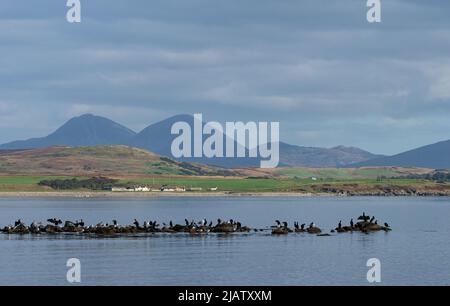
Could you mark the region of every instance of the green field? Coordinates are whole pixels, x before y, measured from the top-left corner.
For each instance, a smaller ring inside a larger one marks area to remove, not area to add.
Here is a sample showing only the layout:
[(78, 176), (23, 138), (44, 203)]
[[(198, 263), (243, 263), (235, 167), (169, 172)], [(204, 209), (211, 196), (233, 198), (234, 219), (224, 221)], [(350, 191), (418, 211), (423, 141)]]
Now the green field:
[(74, 177), (66, 176), (8, 176), (0, 176), (0, 192), (11, 191), (54, 191), (50, 189), (45, 187), (43, 187), (38, 185), (39, 182), (46, 179), (70, 179)]
[(339, 179), (343, 180), (364, 179), (376, 179), (379, 177), (388, 177), (386, 178), (401, 176), (405, 174), (405, 172), (397, 169), (389, 168), (281, 168), (275, 171), (276, 174), (293, 178), (310, 178), (314, 177), (320, 179)]
[[(147, 185), (156, 187), (164, 185), (183, 187), (201, 187), (203, 192), (207, 192), (211, 188), (217, 187), (219, 192), (316, 192), (320, 187), (353, 188), (364, 188), (380, 186), (423, 186), (433, 183), (429, 181), (405, 179), (339, 179), (335, 178), (331, 179), (326, 179), (320, 178), (315, 181), (310, 178), (208, 178), (194, 177), (190, 178), (182, 177), (165, 178), (157, 177), (150, 177), (148, 178), (135, 178), (127, 180), (120, 180), (119, 183), (130, 183), (140, 185)], [(38, 183), (43, 180), (64, 179), (70, 179), (74, 177), (52, 176), (4, 176), (0, 178), (0, 191), (32, 191), (53, 192), (55, 191), (47, 187), (39, 186)], [(83, 180), (85, 177), (77, 177)]]

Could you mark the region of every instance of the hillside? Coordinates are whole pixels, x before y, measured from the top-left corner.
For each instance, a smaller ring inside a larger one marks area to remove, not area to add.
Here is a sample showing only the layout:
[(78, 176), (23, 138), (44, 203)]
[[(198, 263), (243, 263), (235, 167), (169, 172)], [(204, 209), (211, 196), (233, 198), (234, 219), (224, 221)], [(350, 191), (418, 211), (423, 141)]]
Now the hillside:
[(55, 147), (26, 150), (8, 151), (0, 151), (0, 174), (5, 175), (70, 175), (78, 176), (113, 175), (119, 176), (126, 175), (209, 175), (227, 176), (236, 174), (234, 172), (207, 166), (173, 161), (159, 156), (146, 150), (117, 145), (112, 146), (78, 147)]
[(352, 167), (371, 166), (391, 166), (414, 167), (418, 167), (438, 169), (450, 169), (450, 140), (447, 140), (415, 149), (389, 157), (378, 158), (352, 165)]

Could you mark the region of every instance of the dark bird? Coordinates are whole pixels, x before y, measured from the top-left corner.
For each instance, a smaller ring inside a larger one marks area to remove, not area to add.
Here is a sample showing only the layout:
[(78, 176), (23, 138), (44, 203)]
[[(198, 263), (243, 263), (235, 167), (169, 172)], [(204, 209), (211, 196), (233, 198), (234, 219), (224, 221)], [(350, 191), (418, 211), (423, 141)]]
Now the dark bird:
[(339, 221), (338, 226), (339, 229), (342, 228), (342, 221)]
[(301, 224), (301, 229), (304, 230), (304, 229), (306, 225), (307, 224)]
[(353, 229), (354, 226), (354, 223), (352, 218), (350, 221), (350, 225)]
[(173, 222), (171, 220), (169, 223), (170, 228), (174, 227), (173, 226)]
[(57, 225), (62, 224), (62, 221), (59, 219), (54, 218), (52, 219), (47, 219), (48, 222), (54, 224), (55, 226), (59, 226)]
[(138, 219), (134, 219), (133, 225), (134, 224), (138, 229), (140, 226), (140, 225), (138, 221), (136, 220)]
[(222, 221), (219, 217), (217, 220), (217, 225), (221, 225)]
[(372, 223), (374, 223), (372, 222), (376, 219), (375, 218), (373, 215), (369, 222)]
[(288, 226), (288, 223), (287, 222), (283, 222), (284, 229), (285, 228), (289, 227)]
[(384, 223), (384, 225), (387, 229), (388, 228), (390, 227), (388, 223)]
[(366, 216), (365, 213), (364, 211), (362, 215), (358, 217), (358, 220), (367, 221), (370, 219), (370, 216)]
[(21, 219), (17, 219), (19, 220), (15, 221), (15, 226), (17, 226), (21, 224), (22, 224), (22, 223)]
[(299, 229), (299, 225), (298, 222), (294, 222), (294, 227), (295, 229)]

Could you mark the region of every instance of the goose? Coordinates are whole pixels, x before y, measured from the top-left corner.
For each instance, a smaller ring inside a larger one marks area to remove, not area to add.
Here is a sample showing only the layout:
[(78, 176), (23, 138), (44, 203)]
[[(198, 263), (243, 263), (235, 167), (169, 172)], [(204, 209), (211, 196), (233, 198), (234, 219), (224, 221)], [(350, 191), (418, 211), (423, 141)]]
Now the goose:
[(390, 227), (388, 223), (384, 223), (384, 225), (387, 229), (388, 228)]
[(338, 226), (339, 229), (342, 228), (342, 221), (339, 221)]
[(309, 228), (314, 228), (315, 227), (315, 223), (313, 222), (311, 222), (309, 226)]
[(135, 228), (139, 228), (139, 224), (140, 225), (138, 221), (136, 220), (138, 219), (134, 219), (134, 220), (133, 224), (137, 227)]
[(283, 226), (284, 228), (288, 228), (288, 223), (287, 222), (283, 222)]
[(369, 222), (370, 223), (374, 223), (372, 222), (376, 219), (375, 218), (373, 215), (372, 217)]
[(173, 224), (172, 220), (170, 220), (169, 225), (170, 228), (173, 228)]
[(305, 230), (304, 229), (306, 225), (307, 224), (301, 224), (301, 228), (300, 226), (301, 230)]
[(298, 222), (294, 222), (294, 227), (295, 229), (299, 229), (299, 225)]
[(350, 221), (350, 225), (353, 229), (354, 225), (353, 217)]

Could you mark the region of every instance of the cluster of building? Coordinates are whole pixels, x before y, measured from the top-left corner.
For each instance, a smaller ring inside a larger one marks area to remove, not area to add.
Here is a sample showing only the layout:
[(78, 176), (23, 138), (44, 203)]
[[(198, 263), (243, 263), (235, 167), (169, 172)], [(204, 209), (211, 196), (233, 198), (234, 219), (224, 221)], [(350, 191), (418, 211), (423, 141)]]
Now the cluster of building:
[[(199, 192), (203, 191), (203, 187), (191, 187), (185, 188), (187, 187), (173, 186), (164, 185), (162, 186), (157, 188), (152, 186), (143, 186), (121, 187), (114, 187), (108, 188), (109, 191), (116, 192), (187, 192), (185, 191), (192, 192)], [(216, 191), (219, 189), (216, 187), (212, 188), (209, 188), (206, 190), (211, 191)]]

